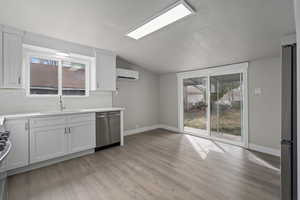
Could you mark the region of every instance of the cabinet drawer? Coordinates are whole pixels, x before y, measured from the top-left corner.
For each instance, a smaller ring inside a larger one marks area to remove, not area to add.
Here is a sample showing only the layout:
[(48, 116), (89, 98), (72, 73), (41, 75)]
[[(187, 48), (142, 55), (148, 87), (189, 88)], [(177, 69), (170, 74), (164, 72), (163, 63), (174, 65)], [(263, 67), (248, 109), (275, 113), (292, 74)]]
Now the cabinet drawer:
[(66, 117), (64, 116), (55, 116), (53, 117), (48, 117), (34, 118), (30, 119), (30, 126), (31, 128), (44, 127), (54, 126), (61, 125), (65, 125), (66, 123)]
[(68, 124), (79, 123), (85, 122), (89, 122), (95, 120), (95, 117), (92, 117), (95, 115), (92, 113), (86, 113), (84, 114), (76, 114), (67, 116), (67, 120)]

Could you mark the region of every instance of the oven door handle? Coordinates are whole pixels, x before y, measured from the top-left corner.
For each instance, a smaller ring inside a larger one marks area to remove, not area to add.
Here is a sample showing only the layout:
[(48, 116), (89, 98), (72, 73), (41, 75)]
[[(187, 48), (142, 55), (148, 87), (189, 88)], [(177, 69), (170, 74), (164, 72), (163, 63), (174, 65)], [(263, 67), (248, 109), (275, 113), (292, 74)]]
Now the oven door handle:
[(5, 159), (9, 152), (10, 152), (11, 148), (12, 145), (10, 141), (8, 140), (6, 144), (6, 148), (2, 151), (4, 151), (0, 156), (0, 162), (1, 162)]

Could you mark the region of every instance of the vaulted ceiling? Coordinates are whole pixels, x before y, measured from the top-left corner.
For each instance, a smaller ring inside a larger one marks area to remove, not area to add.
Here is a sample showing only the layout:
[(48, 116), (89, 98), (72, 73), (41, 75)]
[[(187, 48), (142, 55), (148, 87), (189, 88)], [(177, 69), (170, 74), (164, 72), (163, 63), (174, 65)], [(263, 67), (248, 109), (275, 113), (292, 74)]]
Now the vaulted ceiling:
[(187, 2), (196, 10), (196, 14), (175, 23), (163, 29), (137, 41), (124, 36), (129, 30), (176, 1), (173, 0), (42, 0), (0, 0), (0, 23), (13, 26), (21, 29), (91, 46), (113, 50), (121, 57), (145, 68), (160, 73), (172, 72), (233, 63), (280, 55), (280, 40), (285, 34), (295, 33), (293, 0), (188, 0)]

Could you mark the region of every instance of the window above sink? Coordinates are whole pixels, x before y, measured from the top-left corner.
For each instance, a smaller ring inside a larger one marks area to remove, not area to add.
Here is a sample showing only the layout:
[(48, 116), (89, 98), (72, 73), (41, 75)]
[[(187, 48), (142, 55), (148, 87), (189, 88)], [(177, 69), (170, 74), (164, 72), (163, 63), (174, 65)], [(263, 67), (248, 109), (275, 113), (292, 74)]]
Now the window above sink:
[(53, 96), (58, 96), (60, 95), (65, 96), (80, 97), (89, 96), (90, 80), (90, 73), (92, 66), (94, 68), (95, 58), (76, 54), (63, 52), (51, 49), (44, 48), (28, 45), (23, 45), (24, 58), (23, 59), (24, 67), (26, 95), (29, 96), (38, 96), (42, 97)]

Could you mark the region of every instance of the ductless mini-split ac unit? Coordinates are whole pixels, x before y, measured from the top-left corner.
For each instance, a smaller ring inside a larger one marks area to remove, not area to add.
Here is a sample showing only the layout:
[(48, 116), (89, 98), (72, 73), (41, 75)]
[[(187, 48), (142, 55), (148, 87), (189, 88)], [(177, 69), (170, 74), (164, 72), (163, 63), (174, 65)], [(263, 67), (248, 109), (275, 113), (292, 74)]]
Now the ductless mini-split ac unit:
[(139, 72), (134, 70), (119, 68), (117, 68), (117, 78), (120, 79), (138, 80), (139, 78)]

